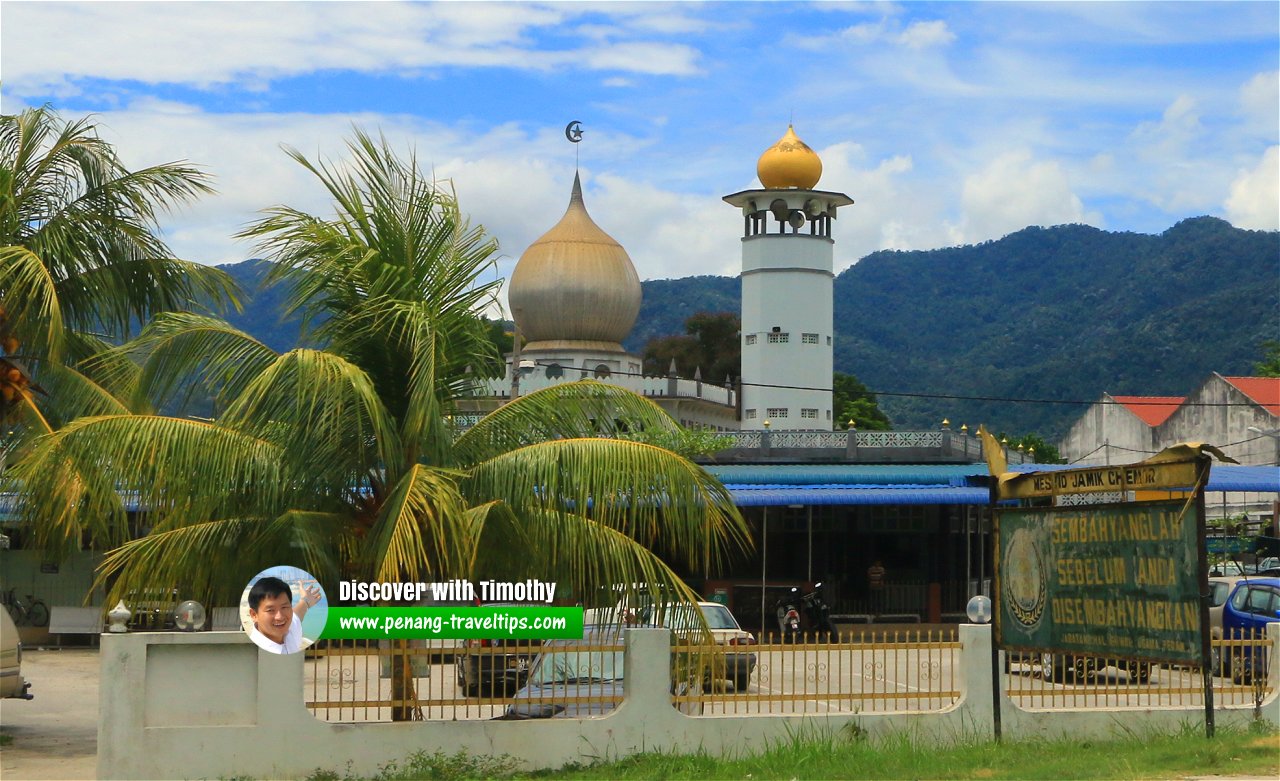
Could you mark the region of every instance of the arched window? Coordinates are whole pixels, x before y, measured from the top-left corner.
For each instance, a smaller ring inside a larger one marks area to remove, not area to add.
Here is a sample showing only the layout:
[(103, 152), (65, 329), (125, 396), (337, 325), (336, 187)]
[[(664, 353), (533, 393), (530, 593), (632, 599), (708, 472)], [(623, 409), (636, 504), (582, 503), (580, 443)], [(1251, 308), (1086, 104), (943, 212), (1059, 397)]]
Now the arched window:
[(612, 374), (608, 366), (604, 364), (600, 364), (595, 367), (594, 374), (595, 378), (600, 379), (607, 378)]
[(561, 365), (557, 363), (552, 363), (545, 369), (545, 376), (549, 379), (554, 379), (563, 377), (564, 371)]

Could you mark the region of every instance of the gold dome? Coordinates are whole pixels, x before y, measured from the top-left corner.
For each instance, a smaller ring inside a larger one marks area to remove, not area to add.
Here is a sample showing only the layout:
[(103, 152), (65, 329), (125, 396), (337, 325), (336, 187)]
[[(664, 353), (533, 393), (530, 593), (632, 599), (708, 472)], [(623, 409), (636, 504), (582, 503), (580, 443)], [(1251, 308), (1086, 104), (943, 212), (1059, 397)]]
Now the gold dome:
[(822, 172), (822, 164), (818, 155), (794, 133), (791, 124), (782, 138), (761, 155), (757, 164), (758, 178), (765, 189), (812, 189), (820, 179)]
[(631, 260), (623, 247), (594, 223), (586, 211), (579, 179), (576, 174), (570, 202), (562, 219), (523, 253), (512, 274), (508, 297), (515, 318), (528, 342), (526, 349), (571, 347), (622, 352), (621, 342), (628, 336), (638, 315), (641, 299), (641, 284)]

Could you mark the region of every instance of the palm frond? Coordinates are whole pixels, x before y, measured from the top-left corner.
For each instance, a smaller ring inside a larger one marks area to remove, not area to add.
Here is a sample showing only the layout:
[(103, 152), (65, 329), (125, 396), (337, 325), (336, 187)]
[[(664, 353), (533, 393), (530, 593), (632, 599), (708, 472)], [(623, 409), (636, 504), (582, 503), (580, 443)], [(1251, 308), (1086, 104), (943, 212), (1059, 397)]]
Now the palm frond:
[(520, 397), (481, 419), (476, 425), (459, 435), (454, 445), (454, 456), (463, 464), (479, 462), (516, 448), (552, 439), (603, 436), (639, 430), (678, 431), (678, 424), (651, 400), (625, 389), (592, 380), (583, 380), (551, 386)]
[[(160, 236), (157, 215), (212, 191), (206, 174), (190, 164), (175, 162), (129, 171), (119, 161), (110, 145), (100, 139), (91, 117), (65, 123), (54, 111), (43, 107), (0, 118), (0, 226), (0, 246), (24, 247), (38, 258), (55, 288), (60, 307), (59, 326), (79, 330), (106, 329), (119, 335), (157, 311), (184, 306), (196, 300), (236, 302), (234, 285), (224, 271), (174, 260)], [(47, 342), (51, 357), (57, 360), (59, 345), (56, 339)]]
[(277, 359), (278, 354), (255, 338), (221, 320), (193, 313), (165, 313), (154, 318), (136, 339), (121, 347), (119, 351), (140, 361), (144, 367), (137, 381), (139, 397), (154, 403), (170, 397), (176, 389), (202, 387), (223, 407), (245, 390), (249, 383)]
[(518, 514), (534, 511), (575, 512), (620, 532), (651, 549), (685, 563), (691, 570), (709, 572), (724, 566), (726, 555), (737, 555), (750, 549), (750, 533), (726, 489), (701, 467), (673, 453), (651, 445), (614, 439), (595, 438), (558, 440), (525, 447), (501, 454), (474, 466), (461, 486), (472, 502), (501, 499)]
[(477, 557), (471, 576), (474, 580), (491, 579), (510, 581), (535, 578), (569, 586), (575, 598), (589, 607), (613, 606), (622, 593), (644, 591), (669, 601), (694, 603), (698, 597), (660, 557), (640, 543), (617, 530), (575, 513), (536, 509), (528, 512), (490, 512), (485, 514), (478, 532)]
[(357, 476), (401, 463), (399, 438), (371, 381), (361, 368), (332, 353), (297, 348), (276, 358), (272, 363), (254, 377), (219, 419), (223, 425), (257, 434), (288, 447), (291, 479), (324, 482), (339, 485), (353, 481)]
[(149, 534), (129, 541), (109, 552), (98, 569), (95, 588), (108, 587), (106, 602), (112, 604), (121, 600), (135, 609), (139, 602), (169, 602), (176, 596), (181, 599), (195, 599), (209, 606), (238, 606), (243, 588), (255, 574), (269, 566), (287, 563), (296, 557), (286, 534), (263, 534), (268, 525), (262, 518), (235, 517), (199, 522)]
[(300, 551), (302, 568), (316, 577), (323, 583), (334, 583), (348, 573), (343, 572), (344, 564), (354, 558), (358, 542), (353, 533), (350, 512), (322, 512), (292, 509), (283, 513), (264, 526), (262, 533), (265, 539), (283, 540), (291, 550), (278, 553), (283, 563), (290, 563)]
[(25, 351), (19, 355), (47, 355), (53, 360), (58, 360), (63, 348), (64, 335), (63, 312), (57, 292), (57, 282), (39, 256), (23, 246), (0, 246), (0, 301), (9, 332), (27, 343)]
[(280, 463), (283, 448), (244, 433), (193, 420), (137, 415), (83, 417), (40, 439), (9, 471), (18, 496), (20, 517), (32, 523), (42, 544), (51, 549), (80, 540), (74, 535), (85, 532), (95, 544), (109, 547), (121, 544), (132, 533), (124, 507), (124, 497), (135, 503), (151, 528), (162, 530), (199, 520), (247, 514), (273, 516), (283, 508), (293, 486), (283, 479)]
[(457, 486), (459, 473), (416, 464), (404, 476), (391, 492), (370, 532), (363, 569), (376, 581), (420, 581), (465, 576), (472, 558), (471, 541), (472, 517), (467, 514), (468, 507)]
[(54, 410), (59, 424), (79, 417), (109, 415), (124, 415), (132, 412), (125, 399), (119, 398), (89, 375), (71, 367), (46, 363), (41, 366), (37, 375), (39, 383), (50, 399), (45, 408)]

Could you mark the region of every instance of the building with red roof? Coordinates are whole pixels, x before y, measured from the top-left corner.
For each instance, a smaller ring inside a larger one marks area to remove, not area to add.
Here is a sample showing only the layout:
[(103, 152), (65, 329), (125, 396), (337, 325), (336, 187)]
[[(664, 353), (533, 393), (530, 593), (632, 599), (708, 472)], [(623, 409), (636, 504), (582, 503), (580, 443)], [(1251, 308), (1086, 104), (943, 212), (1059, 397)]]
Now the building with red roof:
[[(1214, 445), (1243, 465), (1280, 465), (1280, 378), (1223, 376), (1215, 372), (1186, 397), (1119, 395), (1105, 394), (1079, 417), (1058, 446), (1063, 457), (1073, 464), (1123, 464), (1142, 460), (1167, 447), (1181, 442), (1204, 442)], [(1207, 509), (1210, 517), (1246, 513), (1255, 518), (1276, 515), (1275, 496), (1247, 492), (1223, 494), (1222, 501)]]

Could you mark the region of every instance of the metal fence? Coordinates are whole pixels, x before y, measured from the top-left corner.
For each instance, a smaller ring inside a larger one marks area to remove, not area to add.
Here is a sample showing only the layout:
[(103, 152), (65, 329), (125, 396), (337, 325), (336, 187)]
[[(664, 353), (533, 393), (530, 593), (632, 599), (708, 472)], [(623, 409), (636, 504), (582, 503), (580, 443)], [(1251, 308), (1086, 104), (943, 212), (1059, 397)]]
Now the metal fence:
[[(622, 686), (600, 686), (622, 676), (622, 644), (543, 645), (541, 641), (490, 641), (459, 643), (416, 641), (346, 641), (323, 641), (307, 649), (304, 672), (305, 706), (320, 720), (338, 722), (446, 720), (485, 720), (509, 716), (508, 711), (518, 694), (524, 718), (568, 712), (576, 716), (603, 715), (622, 701)], [(529, 686), (529, 676), (535, 661), (543, 656), (544, 686)]]
[[(607, 714), (623, 701), (624, 645), (596, 640), (592, 644), (526, 641), (449, 643), (418, 641), (323, 641), (305, 652), (305, 706), (320, 720), (339, 722), (423, 720), (483, 720), (500, 718), (589, 717)], [(695, 644), (674, 640), (671, 647), (672, 705), (688, 715), (759, 715), (938, 712), (956, 704), (964, 687), (961, 672), (962, 649), (955, 630), (863, 631), (845, 635), (801, 635), (797, 642), (732, 645)], [(1179, 708), (1204, 706), (1201, 669), (1110, 658), (1008, 654), (1004, 686), (1013, 704), (1028, 710), (1112, 708)], [(1212, 679), (1216, 707), (1256, 707), (1279, 683), (1265, 675), (1274, 649), (1263, 634), (1213, 642), (1219, 661)]]
[(697, 715), (812, 714), (933, 711), (948, 708), (960, 699), (957, 675), (959, 644), (954, 630), (933, 631), (861, 632), (854, 637), (802, 635), (798, 642), (729, 646), (704, 645), (686, 649), (694, 661), (690, 669), (700, 673), (701, 681), (674, 694), (673, 701), (684, 712)]
[[(1203, 670), (1197, 666), (1158, 665), (1129, 659), (1066, 655), (1041, 654), (1026, 656), (1011, 653), (1006, 656), (1006, 690), (1013, 703), (1026, 709), (1147, 708), (1204, 706)], [(1219, 661), (1211, 677), (1215, 707), (1258, 705), (1278, 683), (1267, 679), (1266, 671), (1273, 649), (1265, 634), (1258, 632), (1236, 639), (1212, 640), (1214, 655)]]
[[(443, 646), (419, 641), (326, 641), (307, 649), (305, 664), (305, 706), (320, 720), (339, 722), (426, 720), (473, 720), (559, 716), (592, 717), (608, 713), (624, 699), (622, 644), (563, 645), (524, 641)], [(916, 711), (938, 710), (954, 704), (960, 696), (956, 670), (960, 645), (954, 631), (914, 631), (886, 633), (863, 632), (853, 637), (800, 636), (799, 642), (722, 646), (673, 642), (671, 660), (673, 706), (688, 714), (766, 714)]]

